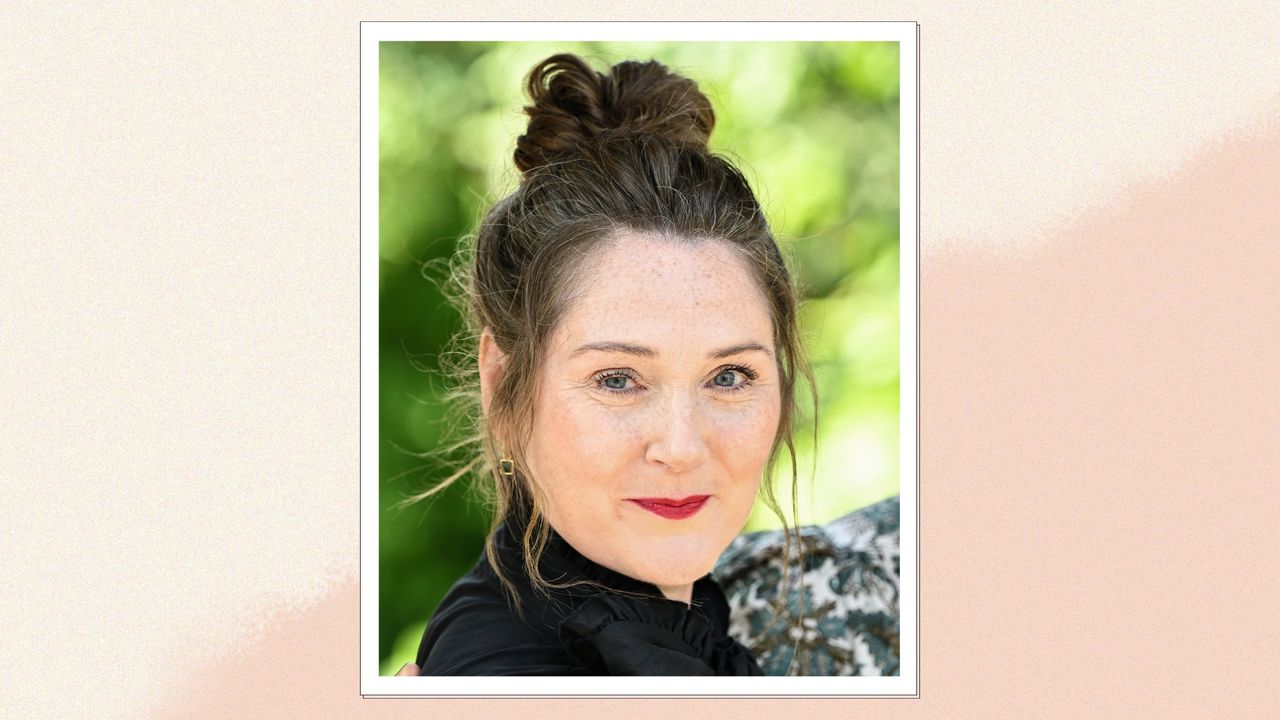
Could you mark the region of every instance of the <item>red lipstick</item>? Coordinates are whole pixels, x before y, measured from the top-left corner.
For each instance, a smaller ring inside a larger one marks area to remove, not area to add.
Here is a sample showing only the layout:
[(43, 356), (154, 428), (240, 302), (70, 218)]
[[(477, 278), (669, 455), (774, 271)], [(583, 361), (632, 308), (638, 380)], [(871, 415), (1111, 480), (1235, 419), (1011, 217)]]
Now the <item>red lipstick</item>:
[(700, 510), (710, 496), (706, 495), (697, 495), (680, 499), (666, 498), (633, 498), (628, 500), (646, 510), (668, 519), (682, 519), (692, 516)]

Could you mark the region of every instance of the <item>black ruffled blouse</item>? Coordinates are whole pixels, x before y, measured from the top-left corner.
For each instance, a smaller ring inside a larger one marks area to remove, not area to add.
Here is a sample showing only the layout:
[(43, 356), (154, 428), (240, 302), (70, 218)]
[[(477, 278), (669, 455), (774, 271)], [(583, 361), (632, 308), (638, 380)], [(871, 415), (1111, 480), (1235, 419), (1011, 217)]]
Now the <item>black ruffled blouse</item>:
[(495, 545), (509, 579), (515, 584), (524, 618), (519, 618), (509, 604), (510, 598), (484, 557), (447, 592), (425, 630), (416, 661), (423, 675), (763, 675), (752, 653), (727, 634), (730, 612), (723, 592), (710, 574), (693, 583), (692, 606), (665, 598), (655, 585), (633, 579), (597, 564), (579, 553), (554, 531), (539, 564), (545, 579), (557, 582), (587, 579), (609, 588), (605, 590), (592, 585), (550, 590), (550, 599), (535, 591), (524, 571), (520, 538), (524, 525), (514, 514), (495, 533)]

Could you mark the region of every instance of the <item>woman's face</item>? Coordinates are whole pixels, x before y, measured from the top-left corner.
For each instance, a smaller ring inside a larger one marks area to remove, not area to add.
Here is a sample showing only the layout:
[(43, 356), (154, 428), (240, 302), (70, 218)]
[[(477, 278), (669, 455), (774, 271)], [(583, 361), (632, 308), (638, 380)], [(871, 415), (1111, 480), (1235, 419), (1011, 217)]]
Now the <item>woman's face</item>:
[(779, 424), (780, 390), (770, 314), (744, 260), (728, 245), (714, 240), (691, 244), (628, 233), (590, 256), (563, 321), (552, 337), (542, 367), (527, 460), (529, 473), (547, 501), (548, 522), (577, 550), (600, 565), (658, 586), (669, 596), (687, 599), (688, 585), (706, 573), (743, 526), (753, 505)]

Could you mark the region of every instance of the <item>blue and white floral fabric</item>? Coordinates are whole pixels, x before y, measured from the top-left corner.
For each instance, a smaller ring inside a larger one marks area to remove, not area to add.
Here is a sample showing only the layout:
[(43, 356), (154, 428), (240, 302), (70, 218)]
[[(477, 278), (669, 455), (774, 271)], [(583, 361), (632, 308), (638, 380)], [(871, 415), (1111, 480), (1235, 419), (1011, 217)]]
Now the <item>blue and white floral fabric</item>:
[[(893, 497), (849, 514), (824, 526), (801, 527), (799, 536), (804, 547), (803, 572), (797, 573), (793, 547), (791, 576), (786, 589), (782, 588), (785, 542), (781, 531), (756, 532), (736, 538), (719, 560), (712, 574), (722, 587), (730, 605), (730, 634), (753, 652), (766, 675), (878, 676), (899, 674), (899, 497)], [(775, 604), (781, 592), (785, 600), (780, 613)]]

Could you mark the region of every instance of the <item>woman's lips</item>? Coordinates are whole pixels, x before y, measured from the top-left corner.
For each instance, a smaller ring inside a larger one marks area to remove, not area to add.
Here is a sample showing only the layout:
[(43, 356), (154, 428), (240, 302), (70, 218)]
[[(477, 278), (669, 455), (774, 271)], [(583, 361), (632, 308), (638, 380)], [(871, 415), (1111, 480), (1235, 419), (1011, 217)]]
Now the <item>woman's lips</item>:
[(706, 495), (697, 495), (680, 499), (664, 498), (633, 498), (628, 500), (644, 509), (667, 519), (682, 519), (692, 516), (700, 510), (710, 496)]

